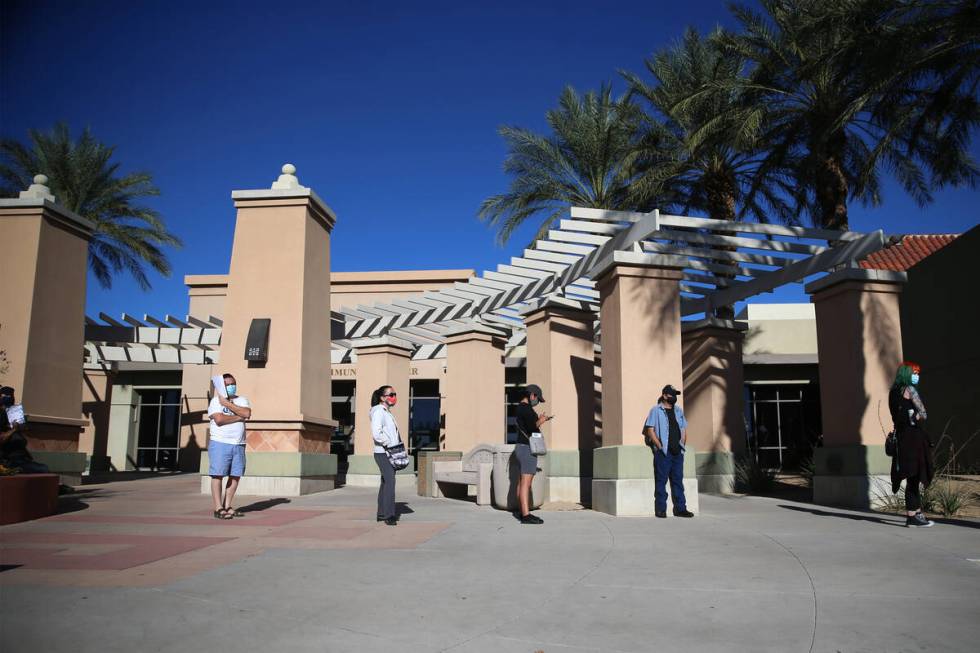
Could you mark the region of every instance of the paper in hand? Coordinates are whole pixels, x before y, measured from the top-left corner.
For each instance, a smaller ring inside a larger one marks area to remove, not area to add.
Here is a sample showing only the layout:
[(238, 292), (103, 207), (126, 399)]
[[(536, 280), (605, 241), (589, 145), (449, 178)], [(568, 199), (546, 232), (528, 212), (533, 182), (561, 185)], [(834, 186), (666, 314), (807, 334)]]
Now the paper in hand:
[(218, 395), (224, 398), (227, 398), (227, 394), (223, 376), (221, 375), (214, 375), (211, 380), (215, 390)]
[(24, 424), (26, 421), (23, 405), (21, 404), (16, 404), (7, 408), (6, 410), (8, 421), (11, 426), (18, 424)]

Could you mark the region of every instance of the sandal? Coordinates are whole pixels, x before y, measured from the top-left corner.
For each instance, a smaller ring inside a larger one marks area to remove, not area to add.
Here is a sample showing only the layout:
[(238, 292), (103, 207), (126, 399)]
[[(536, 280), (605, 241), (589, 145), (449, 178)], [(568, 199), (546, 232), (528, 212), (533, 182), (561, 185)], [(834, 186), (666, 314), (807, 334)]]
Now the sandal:
[(232, 516), (227, 514), (224, 509), (223, 509), (213, 511), (213, 517), (217, 519), (232, 519)]
[(240, 510), (230, 507), (224, 509), (226, 515), (228, 515), (228, 518), (239, 517), (244, 517), (245, 513)]

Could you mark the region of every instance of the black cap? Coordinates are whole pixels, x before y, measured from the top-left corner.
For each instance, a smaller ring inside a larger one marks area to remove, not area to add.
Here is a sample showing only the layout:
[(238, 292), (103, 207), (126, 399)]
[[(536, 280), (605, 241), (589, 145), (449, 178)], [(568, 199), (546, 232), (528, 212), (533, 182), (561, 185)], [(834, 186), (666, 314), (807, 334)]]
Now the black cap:
[(541, 387), (535, 384), (530, 384), (525, 387), (525, 392), (529, 395), (533, 393), (538, 397), (538, 399), (541, 403), (545, 403), (545, 399), (542, 392)]
[(667, 394), (676, 396), (682, 393), (671, 385), (669, 384), (664, 386), (662, 390), (662, 394)]
[(14, 395), (15, 391), (16, 390), (12, 387), (8, 386), (4, 386), (0, 387), (0, 395)]

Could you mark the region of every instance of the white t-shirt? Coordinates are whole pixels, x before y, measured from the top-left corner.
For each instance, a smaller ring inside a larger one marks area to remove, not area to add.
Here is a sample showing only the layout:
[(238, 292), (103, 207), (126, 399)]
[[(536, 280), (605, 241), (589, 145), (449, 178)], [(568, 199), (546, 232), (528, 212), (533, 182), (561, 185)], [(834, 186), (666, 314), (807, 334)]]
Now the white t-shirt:
[[(210, 438), (221, 443), (237, 445), (245, 444), (245, 422), (237, 422), (218, 426), (212, 417), (210, 421)], [(215, 414), (221, 413), (227, 415), (234, 415), (231, 411), (221, 405), (218, 397), (214, 396), (209, 403), (208, 413), (209, 417)], [(245, 396), (236, 396), (232, 401), (237, 406), (248, 408), (250, 404)]]

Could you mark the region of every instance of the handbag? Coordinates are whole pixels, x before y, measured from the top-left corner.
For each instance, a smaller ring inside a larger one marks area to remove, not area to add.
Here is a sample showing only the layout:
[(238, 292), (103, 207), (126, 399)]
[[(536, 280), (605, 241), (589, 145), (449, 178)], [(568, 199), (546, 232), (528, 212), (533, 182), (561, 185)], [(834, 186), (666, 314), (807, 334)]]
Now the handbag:
[(528, 439), (532, 456), (543, 456), (547, 454), (545, 440), (540, 432), (534, 432)]
[(885, 444), (885, 452), (887, 456), (892, 457), (896, 456), (897, 448), (897, 437), (894, 430), (887, 434)]
[(543, 456), (547, 454), (547, 449), (543, 435), (539, 432), (534, 432), (529, 435), (525, 433), (519, 424), (518, 427), (521, 432), (528, 440), (530, 451), (533, 456)]
[(400, 440), (399, 443), (390, 447), (385, 447), (386, 454), (392, 466), (396, 471), (404, 469), (408, 467), (411, 461), (403, 443)]

